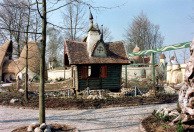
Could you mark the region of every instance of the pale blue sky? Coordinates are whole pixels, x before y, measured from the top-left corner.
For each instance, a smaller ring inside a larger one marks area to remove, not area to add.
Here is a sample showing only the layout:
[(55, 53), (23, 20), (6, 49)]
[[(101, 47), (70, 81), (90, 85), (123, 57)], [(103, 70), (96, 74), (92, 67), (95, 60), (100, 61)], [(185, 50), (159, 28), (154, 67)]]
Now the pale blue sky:
[[(114, 38), (113, 42), (114, 41), (124, 40), (123, 34), (125, 33), (125, 30), (128, 25), (132, 23), (134, 16), (137, 16), (142, 11), (147, 15), (151, 23), (160, 25), (160, 32), (165, 38), (163, 46), (170, 45), (185, 42), (192, 41), (194, 34), (194, 20), (193, 21), (189, 18), (192, 16), (194, 17), (194, 0), (98, 0), (94, 1), (94, 6), (99, 6), (113, 7), (119, 5), (123, 5), (118, 8), (115, 8), (108, 10), (99, 11), (91, 10), (94, 17), (94, 22), (97, 15), (97, 22), (100, 26), (102, 24), (110, 29)], [(61, 22), (60, 16), (60, 11), (56, 11), (53, 15), (49, 14), (49, 21), (53, 22), (57, 24)], [(89, 13), (87, 11), (87, 17)], [(87, 19), (89, 22), (88, 18)]]
[[(170, 45), (183, 42), (191, 41), (194, 36), (194, 20), (193, 23), (189, 17), (194, 16), (194, 0), (96, 0), (94, 2), (94, 6), (99, 6), (114, 7), (118, 5), (122, 5), (118, 8), (115, 8), (108, 10), (99, 11), (91, 10), (94, 17), (94, 21), (96, 21), (96, 15), (97, 17), (97, 22), (99, 25), (103, 24), (104, 26), (109, 27), (111, 31), (115, 41), (120, 40), (124, 40), (123, 33), (124, 35), (126, 27), (133, 21), (134, 16), (138, 16), (142, 10), (148, 17), (150, 21), (154, 24), (160, 25), (160, 29), (161, 33), (165, 38), (164, 45)], [(59, 22), (62, 22), (60, 11), (53, 12), (55, 13), (49, 15), (49, 21), (59, 24)], [(89, 22), (88, 18), (87, 19)]]

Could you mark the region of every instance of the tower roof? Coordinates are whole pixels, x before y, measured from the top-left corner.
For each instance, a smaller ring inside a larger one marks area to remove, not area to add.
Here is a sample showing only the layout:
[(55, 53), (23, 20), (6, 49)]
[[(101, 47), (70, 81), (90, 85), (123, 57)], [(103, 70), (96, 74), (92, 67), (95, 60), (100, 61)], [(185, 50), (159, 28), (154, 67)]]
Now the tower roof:
[(140, 49), (136, 44), (136, 46), (133, 50), (133, 52), (137, 52), (141, 50)]
[(173, 65), (179, 64), (175, 53), (174, 51), (174, 60)]
[(163, 53), (160, 55), (160, 59), (165, 59), (166, 58), (164, 54)]
[(171, 66), (172, 64), (170, 60), (170, 58), (167, 64), (167, 66)]
[(90, 9), (89, 20), (93, 20), (93, 16), (91, 12), (91, 11)]

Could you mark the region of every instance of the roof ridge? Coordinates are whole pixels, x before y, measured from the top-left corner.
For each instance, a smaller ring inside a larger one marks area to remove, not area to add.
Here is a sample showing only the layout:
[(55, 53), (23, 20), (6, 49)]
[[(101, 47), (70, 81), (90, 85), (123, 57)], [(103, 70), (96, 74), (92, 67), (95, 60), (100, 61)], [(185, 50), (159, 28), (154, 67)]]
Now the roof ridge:
[(87, 42), (83, 42), (72, 40), (64, 40), (67, 41), (72, 42), (81, 43), (85, 44)]

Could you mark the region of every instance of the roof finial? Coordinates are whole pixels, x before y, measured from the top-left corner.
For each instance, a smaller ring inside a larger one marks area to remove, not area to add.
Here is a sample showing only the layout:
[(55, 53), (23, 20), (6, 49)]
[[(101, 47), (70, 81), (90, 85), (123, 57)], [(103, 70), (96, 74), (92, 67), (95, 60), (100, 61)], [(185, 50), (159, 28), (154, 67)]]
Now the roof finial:
[(91, 25), (93, 25), (93, 16), (91, 12), (90, 7), (89, 8), (90, 11), (89, 18)]
[(176, 64), (174, 65), (179, 64), (176, 56), (175, 51), (174, 52), (174, 60), (173, 64)]
[(101, 25), (101, 32), (100, 41), (103, 41), (103, 25)]

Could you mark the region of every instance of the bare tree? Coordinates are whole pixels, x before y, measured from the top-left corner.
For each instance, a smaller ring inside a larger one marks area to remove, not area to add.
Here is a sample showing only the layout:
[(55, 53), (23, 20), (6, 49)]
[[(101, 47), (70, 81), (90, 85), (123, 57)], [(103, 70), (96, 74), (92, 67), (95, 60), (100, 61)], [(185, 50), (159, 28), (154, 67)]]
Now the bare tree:
[(47, 31), (47, 35), (48, 39), (47, 46), (46, 55), (47, 61), (49, 57), (56, 57), (57, 61), (58, 62), (62, 60), (61, 57), (63, 52), (64, 51), (60, 49), (63, 49), (64, 39), (60, 33), (60, 31), (54, 28), (49, 28)]
[[(20, 44), (21, 37), (23, 37), (20, 31), (24, 31), (24, 29), (23, 25), (25, 22), (24, 23), (24, 18), (26, 15), (26, 9), (23, 4), (23, 3), (27, 3), (25, 1), (17, 0), (3, 0), (2, 4), (1, 2), (0, 4), (1, 8), (0, 13), (0, 20), (1, 28), (8, 29), (4, 31), (10, 39), (15, 39), (16, 43), (17, 43), (17, 47), (15, 49), (17, 57), (19, 57), (21, 50), (21, 42)], [(13, 29), (18, 31), (19, 32), (14, 32), (12, 31)]]
[(103, 37), (104, 41), (108, 41), (111, 42), (113, 38), (113, 37), (109, 28), (108, 27), (104, 27), (103, 30)]
[(71, 3), (69, 2), (73, 1), (71, 0), (66, 1), (70, 3), (65, 7), (63, 12), (62, 13), (63, 18), (64, 26), (66, 29), (64, 30), (65, 34), (65, 36), (67, 39), (74, 40), (81, 40), (84, 36), (82, 35), (87, 23), (86, 22), (87, 19), (84, 18), (86, 18), (85, 16), (86, 10), (85, 5), (83, 5), (79, 3)]
[(26, 56), (25, 60), (26, 62), (25, 61), (26, 65), (25, 78), (25, 99), (28, 100), (28, 58), (29, 60), (28, 55), (28, 49), (29, 51), (28, 44), (28, 33), (30, 24), (30, 20), (31, 8), (30, 4), (31, 4), (30, 0), (28, 0), (28, 7), (27, 5), (28, 11), (27, 18), (26, 33), (25, 43), (26, 47)]
[[(29, 1), (25, 0), (3, 0), (0, 4), (0, 34), (4, 41), (11, 39), (13, 40), (14, 44), (14, 56), (15, 54), (18, 58), (20, 56), (21, 48), (25, 45), (22, 45), (26, 42), (25, 37), (26, 30), (28, 23), (28, 5)], [(29, 26), (28, 32), (33, 32), (34, 34), (30, 36), (35, 36), (35, 40), (37, 41), (39, 36), (37, 34), (40, 29), (40, 18), (37, 14), (37, 10), (35, 9), (34, 9), (33, 5), (29, 5), (31, 6), (30, 11), (30, 18), (31, 18)]]
[(151, 49), (151, 47), (153, 48), (162, 47), (163, 42), (164, 38), (161, 34), (159, 30), (160, 26), (159, 25), (155, 25), (151, 23), (146, 15), (142, 12), (137, 16), (133, 18), (135, 19), (133, 21), (126, 30), (124, 37), (126, 38), (126, 42), (128, 47), (128, 51), (131, 52), (132, 52), (133, 48), (137, 45), (139, 46), (141, 50)]
[(180, 56), (182, 57), (183, 63), (187, 63), (186, 62), (189, 57), (189, 51), (188, 53), (189, 49), (190, 48), (183, 48), (185, 49), (181, 50), (181, 52)]

